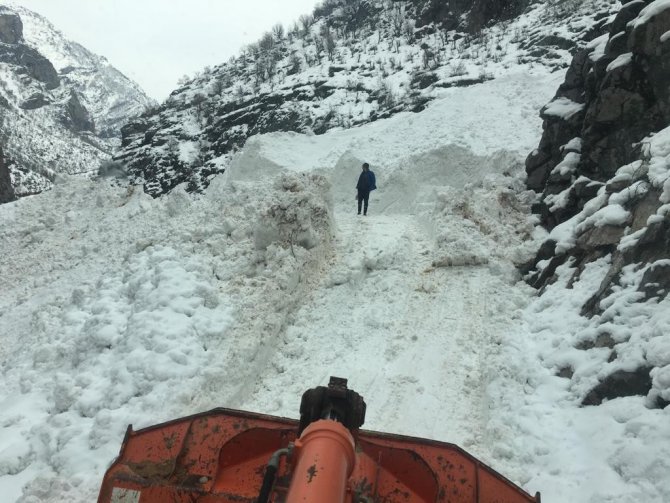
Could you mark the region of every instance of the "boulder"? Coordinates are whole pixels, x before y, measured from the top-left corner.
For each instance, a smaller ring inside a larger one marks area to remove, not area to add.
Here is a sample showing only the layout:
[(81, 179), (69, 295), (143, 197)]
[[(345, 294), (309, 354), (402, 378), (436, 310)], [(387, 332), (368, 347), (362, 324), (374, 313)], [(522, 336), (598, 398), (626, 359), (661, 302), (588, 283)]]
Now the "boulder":
[(645, 293), (645, 299), (648, 299), (656, 297), (659, 301), (664, 299), (670, 291), (670, 264), (663, 262), (652, 264), (645, 272), (638, 288), (638, 291)]
[(645, 6), (645, 4), (641, 2), (633, 1), (625, 4), (622, 7), (615, 17), (610, 27), (610, 34), (615, 35), (621, 32), (625, 32), (629, 22), (635, 19), (640, 12)]
[(606, 377), (595, 387), (591, 390), (583, 400), (581, 405), (600, 405), (606, 399), (613, 399), (618, 397), (633, 396), (637, 395), (646, 396), (651, 389), (652, 385), (652, 380), (649, 374), (651, 367), (641, 367), (634, 371), (628, 371), (620, 370), (613, 373)]
[(649, 62), (645, 62), (650, 85), (653, 91), (657, 108), (664, 124), (670, 123), (670, 38), (658, 43), (657, 55), (649, 58)]
[(670, 221), (667, 217), (662, 220), (655, 222), (649, 225), (644, 233), (638, 240), (636, 245), (624, 250), (623, 255), (626, 264), (654, 262), (658, 260), (670, 258)]
[(606, 46), (605, 53), (607, 57), (613, 60), (619, 56), (627, 52), (627, 34), (623, 31), (616, 34), (609, 39)]

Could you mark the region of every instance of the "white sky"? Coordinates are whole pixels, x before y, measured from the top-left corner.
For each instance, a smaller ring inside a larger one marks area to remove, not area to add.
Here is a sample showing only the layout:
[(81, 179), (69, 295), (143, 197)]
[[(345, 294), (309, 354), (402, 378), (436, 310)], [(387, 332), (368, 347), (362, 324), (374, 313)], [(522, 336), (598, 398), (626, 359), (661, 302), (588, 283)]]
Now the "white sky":
[(244, 45), (256, 41), (263, 33), (279, 22), (287, 26), (302, 14), (311, 13), (318, 0), (15, 0), (11, 3), (22, 5), (44, 16), (69, 38), (83, 45), (90, 50), (106, 57), (116, 67), (143, 87), (148, 94), (159, 100), (165, 99), (177, 86), (176, 82), (184, 74), (190, 75), (206, 66), (225, 62)]

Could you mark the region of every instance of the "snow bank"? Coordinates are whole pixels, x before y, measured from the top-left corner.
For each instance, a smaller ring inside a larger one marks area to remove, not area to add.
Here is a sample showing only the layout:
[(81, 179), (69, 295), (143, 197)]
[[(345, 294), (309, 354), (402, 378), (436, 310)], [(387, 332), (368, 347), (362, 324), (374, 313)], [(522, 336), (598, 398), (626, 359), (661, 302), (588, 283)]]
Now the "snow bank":
[[(317, 175), (288, 175), (264, 184), (213, 186), (206, 198), (196, 198), (179, 189), (157, 201), (136, 190), (72, 179), (64, 180), (50, 192), (0, 207), (1, 251), (13, 260), (2, 262), (0, 274), (5, 281), (0, 298), (0, 323), (5, 337), (0, 355), (0, 367), (3, 383), (0, 394), (0, 486), (6, 501), (93, 501), (104, 470), (117, 453), (127, 424), (141, 427), (195, 411), (195, 401), (203, 408), (232, 404), (237, 390), (245, 384), (239, 369), (240, 362), (250, 365), (253, 360), (241, 352), (254, 341), (256, 353), (273, 334), (267, 327), (280, 327), (294, 304), (304, 293), (299, 276), (324, 261), (332, 234), (327, 182)], [(263, 225), (278, 228), (278, 236), (259, 250), (254, 236)], [(259, 308), (266, 302), (273, 302), (272, 309)], [(221, 377), (230, 371), (239, 379)]]

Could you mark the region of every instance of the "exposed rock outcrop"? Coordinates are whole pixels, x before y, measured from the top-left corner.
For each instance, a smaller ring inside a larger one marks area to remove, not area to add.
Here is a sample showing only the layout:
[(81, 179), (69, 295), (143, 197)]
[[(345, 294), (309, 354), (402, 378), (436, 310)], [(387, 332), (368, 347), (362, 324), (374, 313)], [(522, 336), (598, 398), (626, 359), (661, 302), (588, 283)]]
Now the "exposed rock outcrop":
[(48, 89), (52, 90), (56, 88), (60, 85), (60, 80), (57, 72), (52, 63), (35, 49), (21, 44), (15, 45), (0, 45), (0, 62), (12, 64), (24, 68), (27, 74), (31, 77), (45, 84)]
[(5, 163), (2, 147), (0, 147), (0, 205), (15, 200), (16, 198), (12, 185), (9, 171)]
[(0, 12), (0, 42), (7, 44), (17, 44), (22, 41), (23, 35), (23, 24), (19, 16), (15, 14), (7, 12)]
[(525, 8), (530, 4), (530, 0), (451, 0), (447, 2), (442, 2), (431, 0), (413, 0), (419, 10), (418, 22), (420, 26), (438, 22), (449, 29), (456, 29), (461, 28), (473, 32), (480, 30), (491, 23), (512, 19), (522, 13)]
[(87, 109), (82, 104), (76, 92), (73, 89), (70, 93), (70, 97), (67, 102), (66, 109), (67, 114), (65, 120), (66, 124), (75, 131), (86, 131), (95, 132), (95, 126)]

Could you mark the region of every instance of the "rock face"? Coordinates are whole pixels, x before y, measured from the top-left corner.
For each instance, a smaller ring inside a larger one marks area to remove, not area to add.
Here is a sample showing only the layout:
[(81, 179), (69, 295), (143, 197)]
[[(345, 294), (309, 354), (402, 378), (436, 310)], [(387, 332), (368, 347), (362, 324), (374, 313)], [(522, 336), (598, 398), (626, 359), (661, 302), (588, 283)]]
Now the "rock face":
[(112, 150), (118, 146), (121, 125), (154, 103), (138, 87), (110, 65), (105, 59), (91, 53), (81, 46), (64, 38), (47, 20), (24, 8), (0, 6), (0, 67), (3, 77), (3, 84), (0, 88), (0, 134), (7, 157), (11, 159), (9, 165), (14, 191), (18, 196), (37, 193), (49, 187), (57, 173), (78, 174), (95, 174), (100, 164), (110, 158)]
[(23, 23), (18, 15), (10, 13), (0, 13), (0, 42), (7, 44), (17, 44), (22, 41), (23, 35)]
[(52, 90), (57, 88), (60, 84), (59, 76), (51, 62), (36, 50), (27, 46), (18, 44), (13, 46), (0, 46), (0, 62), (23, 68), (26, 74), (36, 80), (45, 84), (47, 89)]
[[(526, 62), (557, 69), (567, 67), (573, 49), (591, 40), (590, 26), (611, 14), (611, 2), (596, 0), (583, 8), (551, 13), (545, 4), (519, 0), (497, 1), (489, 0), (440, 2), (429, 0), (403, 0), (388, 2), (326, 0), (291, 30), (269, 33), (226, 63), (208, 70), (185, 82), (162, 104), (122, 128), (122, 148), (113, 159), (126, 165), (132, 178), (156, 198), (184, 182), (190, 190), (204, 190), (212, 176), (225, 170), (234, 154), (251, 135), (282, 131), (322, 134), (334, 128), (349, 128), (406, 111), (418, 112), (445, 87), (474, 85), (504, 74)], [(523, 13), (518, 26), (495, 27), (496, 21), (513, 19)], [(566, 39), (553, 35), (555, 25), (566, 25)], [(528, 17), (537, 21), (528, 29)], [(493, 44), (494, 32), (500, 41)], [(579, 22), (569, 23), (573, 15)], [(481, 28), (491, 26), (490, 33)]]
[(12, 185), (10, 176), (9, 171), (5, 164), (2, 148), (0, 146), (0, 204), (10, 202), (16, 199)]
[[(550, 235), (535, 261), (528, 266), (526, 280), (535, 287), (543, 288), (556, 278), (555, 272), (562, 264), (573, 269), (571, 284), (595, 261), (606, 260), (610, 265), (598, 289), (581, 307), (581, 315), (606, 325), (611, 313), (603, 314), (621, 292), (630, 291), (632, 302), (662, 301), (668, 294), (670, 284), (666, 278), (670, 256), (670, 143), (670, 100), (670, 4), (661, 0), (653, 1), (625, 1), (604, 33), (576, 55), (553, 101), (542, 110), (544, 133), (537, 149), (529, 155), (526, 164), (528, 187), (542, 194), (534, 208)], [(602, 399), (633, 394), (658, 394), (661, 385), (651, 379), (667, 363), (624, 360), (615, 347), (611, 362), (621, 362), (624, 369), (604, 378), (584, 399), (584, 404), (599, 404)]]
[(77, 94), (74, 90), (71, 90), (69, 99), (67, 103), (66, 110), (67, 113), (65, 121), (74, 131), (86, 131), (95, 132), (95, 125), (88, 111), (82, 104)]
[(527, 0), (452, 0), (448, 2), (438, 2), (431, 0), (414, 0), (413, 4), (417, 6), (419, 14), (418, 19), (419, 25), (426, 25), (436, 22), (450, 29), (462, 28), (468, 31), (475, 32), (484, 28), (487, 24), (512, 19), (521, 14), (531, 2)]

